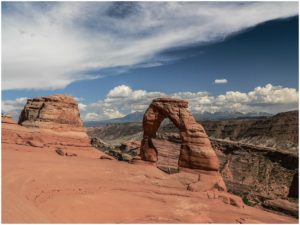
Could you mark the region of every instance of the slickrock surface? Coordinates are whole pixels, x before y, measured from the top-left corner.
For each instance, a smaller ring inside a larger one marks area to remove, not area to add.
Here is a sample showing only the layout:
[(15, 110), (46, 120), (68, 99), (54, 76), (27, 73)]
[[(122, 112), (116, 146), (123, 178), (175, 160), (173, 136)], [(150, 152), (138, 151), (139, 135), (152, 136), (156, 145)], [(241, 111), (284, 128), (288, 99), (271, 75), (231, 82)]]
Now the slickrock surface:
[(21, 113), (18, 123), (23, 126), (30, 127), (35, 127), (51, 129), (59, 130), (74, 131), (84, 131), (83, 124), (80, 118), (80, 114), (79, 112), (78, 105), (74, 98), (70, 96), (58, 94), (59, 95), (55, 95), (44, 97), (39, 97), (31, 99), (28, 99), (26, 104), (24, 108)]
[[(104, 160), (98, 159), (105, 154), (90, 147), (59, 146), (64, 152), (77, 154), (77, 157), (60, 156), (55, 151), (56, 147), (51, 145), (41, 147), (19, 144), (10, 141), (2, 144), (2, 223), (9, 223), (298, 223), (296, 219), (289, 217), (277, 215), (243, 205), (238, 197), (219, 190), (220, 186), (211, 189), (209, 182), (211, 176), (201, 175), (187, 171), (169, 175), (155, 167), (151, 166), (129, 164), (115, 160)], [(2, 124), (2, 135), (7, 136), (7, 132), (18, 134), (28, 133), (30, 129), (16, 125)], [(39, 137), (44, 139), (44, 132), (40, 132)], [(202, 188), (200, 192), (198, 185)]]
[[(203, 170), (184, 168), (178, 173), (170, 175), (163, 172), (154, 166), (150, 166), (146, 164), (131, 164), (114, 160), (104, 160), (110, 157), (92, 147), (86, 134), (81, 129), (80, 124), (68, 124), (56, 117), (51, 119), (41, 120), (39, 115), (28, 120), (28, 127), (2, 121), (2, 223), (9, 223), (297, 223), (298, 221), (294, 218), (274, 214), (246, 206), (239, 197), (226, 192), (226, 187), (218, 171), (214, 170)], [(65, 109), (57, 107), (57, 102), (42, 114), (51, 116), (51, 110), (57, 115)], [(132, 141), (126, 148), (138, 145)], [(36, 115), (30, 113), (32, 109), (26, 111), (30, 115)], [(272, 202), (272, 207), (279, 205)], [(133, 157), (138, 161), (142, 161), (137, 157)], [(67, 114), (64, 118), (71, 118)]]
[(50, 147), (52, 148), (64, 146), (63, 147), (69, 146), (78, 147), (91, 147), (90, 140), (84, 132), (78, 132), (70, 131), (58, 132), (46, 129), (39, 129), (41, 128), (32, 129), (21, 126), (14, 124), (2, 124), (2, 143), (10, 144), (23, 145), (35, 147), (45, 148)]
[[(215, 149), (220, 162), (220, 171), (226, 184), (227, 188), (230, 192), (240, 196), (250, 205), (254, 207), (265, 208), (264, 202), (269, 200), (284, 199), (296, 206), (298, 205), (298, 192), (299, 188), (298, 183), (298, 141), (293, 140), (298, 137), (298, 110), (289, 112), (281, 113), (267, 119), (259, 120), (241, 120), (209, 121), (202, 123), (207, 133), (219, 138), (211, 138), (211, 142)], [(181, 142), (178, 129), (172, 124), (161, 125), (153, 142), (161, 141), (165, 144), (155, 146), (159, 148), (157, 166), (167, 172), (169, 168), (175, 171), (179, 166), (174, 167), (178, 161), (174, 156), (179, 155)], [(134, 123), (114, 124), (88, 131), (91, 137), (97, 137), (111, 144), (119, 144), (125, 140), (141, 140), (142, 124)], [(275, 142), (267, 141), (272, 148), (266, 148), (264, 140), (271, 140), (273, 135), (277, 138)], [(292, 215), (287, 209), (283, 210), (277, 207), (267, 208)], [(257, 146), (255, 141), (251, 146), (251, 142), (245, 140), (263, 140)], [(162, 147), (167, 145), (167, 141), (171, 142), (169, 146), (175, 146), (171, 149)], [(291, 148), (285, 148), (289, 143), (292, 143)], [(226, 137), (230, 138), (232, 141), (221, 139)], [(168, 158), (159, 159), (168, 155)], [(271, 134), (266, 130), (271, 130)], [(236, 139), (241, 140), (237, 142)]]
[(162, 121), (166, 118), (170, 119), (180, 131), (180, 137), (182, 141), (180, 154), (178, 163), (180, 167), (217, 171), (219, 167), (219, 161), (202, 126), (196, 122), (190, 111), (188, 109), (188, 102), (183, 100), (168, 98), (157, 98), (159, 99), (154, 99), (145, 113), (143, 120), (143, 130), (144, 132), (141, 147), (141, 158), (146, 161), (157, 162), (158, 159), (157, 150), (154, 145), (152, 139), (156, 139), (156, 133)]
[(13, 116), (7, 115), (1, 115), (1, 122), (4, 123), (13, 124), (17, 124), (17, 122), (11, 117)]

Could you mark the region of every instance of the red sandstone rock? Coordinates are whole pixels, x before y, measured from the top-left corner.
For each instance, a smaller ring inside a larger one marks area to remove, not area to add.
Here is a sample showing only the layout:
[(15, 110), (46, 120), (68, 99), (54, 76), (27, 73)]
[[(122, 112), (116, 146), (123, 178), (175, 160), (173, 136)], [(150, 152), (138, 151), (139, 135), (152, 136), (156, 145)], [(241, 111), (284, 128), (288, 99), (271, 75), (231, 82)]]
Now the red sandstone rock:
[(263, 206), (266, 208), (267, 208), (288, 214), (293, 216), (298, 217), (298, 212), (299, 208), (298, 203), (294, 202), (289, 202), (288, 200), (282, 199), (276, 199), (272, 200), (267, 200), (263, 202)]
[(3, 115), (2, 113), (1, 118), (1, 122), (4, 123), (13, 124), (17, 124), (17, 122), (13, 119), (11, 115)]
[(180, 150), (180, 145), (173, 143), (167, 140), (153, 139), (152, 140), (153, 145), (157, 151), (158, 158), (157, 162), (157, 166), (160, 167), (166, 167), (176, 169), (178, 169), (178, 161)]
[(74, 156), (78, 156), (77, 155), (76, 153), (70, 153), (66, 152), (65, 155), (66, 156), (72, 156), (70, 157)]
[(21, 145), (27, 145), (39, 148), (43, 148), (45, 146), (53, 146), (58, 147), (62, 146), (87, 147), (91, 147), (90, 140), (85, 132), (80, 116), (77, 103), (72, 96), (58, 95), (53, 95), (46, 97), (40, 97), (32, 99), (28, 99), (26, 104), (20, 115), (19, 122), (20, 126), (15, 123), (7, 123), (7, 119), (2, 117), (2, 123), (4, 130), (2, 137), (2, 143), (16, 144)]
[(21, 126), (17, 124), (6, 123), (2, 121), (2, 143), (10, 144), (14, 144), (27, 146), (31, 146), (36, 148), (55, 147), (61, 148), (62, 147), (75, 147), (80, 148), (91, 147), (90, 140), (85, 132), (73, 131), (61, 131), (46, 129), (36, 128), (32, 129), (25, 127)]
[(110, 160), (114, 160), (114, 158), (110, 156), (106, 155), (102, 155), (101, 157), (100, 155), (100, 159)]
[(244, 208), (245, 206), (245, 205), (240, 197), (233, 195), (229, 193), (224, 192), (210, 191), (206, 191), (208, 199), (218, 199), (222, 201), (226, 204), (227, 204), (240, 208)]
[(54, 151), (59, 155), (64, 156), (66, 154), (62, 151), (64, 150), (58, 149)]
[[(40, 128), (30, 129), (19, 125), (2, 123), (2, 203), (3, 207), (2, 218), (3, 223), (233, 223), (241, 221), (247, 223), (297, 223), (296, 219), (269, 213), (255, 208), (239, 206), (241, 202), (239, 198), (219, 190), (220, 184), (210, 181), (210, 178), (217, 182), (217, 171), (202, 171), (199, 176), (199, 170), (183, 168), (180, 173), (168, 175), (152, 166), (145, 166), (141, 163), (134, 165), (119, 162), (115, 160), (103, 160), (100, 164), (97, 160), (102, 153), (91, 147), (85, 148), (81, 147), (84, 143), (84, 132), (60, 132)], [(210, 184), (211, 191), (202, 192), (197, 189), (193, 191), (187, 191), (187, 184), (202, 182), (203, 186)], [(65, 152), (77, 152), (78, 156), (71, 160), (66, 157), (60, 157), (52, 152), (62, 146)], [(28, 145), (29, 141), (38, 141), (45, 144), (42, 150)], [(136, 162), (142, 161), (146, 164), (152, 164), (137, 158)], [(184, 170), (190, 170), (187, 174)]]
[(210, 198), (208, 193), (186, 191), (186, 184), (198, 181), (198, 176), (192, 173), (186, 174), (182, 172), (172, 175), (166, 174), (152, 166), (134, 165), (126, 163), (121, 163), (115, 160), (97, 160), (102, 153), (95, 149), (88, 151), (72, 148), (63, 151), (79, 153), (77, 157), (71, 158), (57, 156), (53, 151), (48, 151), (44, 149), (40, 151), (29, 146), (9, 144), (3, 143), (2, 151), (2, 223), (9, 223), (136, 223), (220, 223), (231, 224), (239, 222), (246, 223), (272, 223), (276, 224), (287, 223), (299, 223), (296, 218), (278, 215), (245, 205), (243, 209), (235, 206), (234, 199), (224, 192), (210, 191)]
[(80, 118), (80, 115), (77, 103), (73, 97), (59, 94), (45, 97), (39, 97), (31, 99), (28, 99), (26, 104), (24, 108), (21, 113), (18, 123), (23, 126), (30, 127), (35, 127), (51, 129), (60, 130), (64, 130), (71, 131), (69, 130), (78, 131), (84, 131), (83, 124)]
[(199, 173), (198, 181), (190, 184), (188, 185), (187, 190), (194, 192), (200, 192), (213, 191), (211, 190), (222, 192), (226, 192), (227, 190), (226, 186), (220, 173), (213, 171), (206, 172), (202, 171), (203, 172)]
[(37, 147), (41, 148), (44, 147), (44, 143), (42, 141), (30, 140), (26, 143), (29, 143), (27, 144), (33, 147)]
[(143, 124), (144, 133), (141, 145), (141, 158), (146, 161), (157, 162), (158, 160), (158, 151), (153, 141), (156, 137), (156, 133), (162, 121), (166, 118), (170, 119), (180, 131), (180, 137), (182, 141), (180, 154), (178, 163), (180, 167), (213, 171), (218, 171), (219, 167), (219, 162), (206, 133), (203, 127), (197, 123), (188, 108), (188, 102), (183, 100), (168, 98), (159, 98), (155, 100), (154, 99), (144, 115)]

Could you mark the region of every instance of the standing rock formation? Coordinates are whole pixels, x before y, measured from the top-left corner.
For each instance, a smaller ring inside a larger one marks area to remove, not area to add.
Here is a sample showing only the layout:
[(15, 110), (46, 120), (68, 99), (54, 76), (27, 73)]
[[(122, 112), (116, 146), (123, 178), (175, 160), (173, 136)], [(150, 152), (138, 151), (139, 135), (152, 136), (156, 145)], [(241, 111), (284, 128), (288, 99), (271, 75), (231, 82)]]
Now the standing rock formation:
[(219, 162), (206, 133), (203, 127), (197, 123), (188, 108), (188, 102), (183, 100), (168, 98), (159, 98), (153, 100), (146, 112), (143, 119), (143, 127), (144, 133), (141, 145), (141, 159), (152, 162), (158, 162), (158, 151), (153, 141), (156, 137), (156, 133), (162, 121), (166, 118), (170, 119), (180, 131), (181, 145), (180, 154), (178, 164), (180, 167), (210, 171), (218, 171), (219, 167)]
[(2, 143), (9, 144), (14, 144), (39, 148), (61, 148), (65, 150), (68, 148), (91, 148), (90, 140), (85, 131), (82, 121), (81, 121), (77, 103), (72, 96), (58, 95), (53, 95), (46, 97), (39, 97), (31, 99), (28, 99), (26, 104), (20, 115), (18, 124), (14, 123), (12, 119), (2, 116)]
[(76, 131), (84, 131), (83, 124), (80, 118), (80, 115), (77, 103), (73, 97), (60, 94), (44, 97), (39, 97), (31, 99), (28, 99), (26, 104), (20, 115), (18, 123), (23, 126), (28, 127), (35, 127), (53, 129), (57, 130)]

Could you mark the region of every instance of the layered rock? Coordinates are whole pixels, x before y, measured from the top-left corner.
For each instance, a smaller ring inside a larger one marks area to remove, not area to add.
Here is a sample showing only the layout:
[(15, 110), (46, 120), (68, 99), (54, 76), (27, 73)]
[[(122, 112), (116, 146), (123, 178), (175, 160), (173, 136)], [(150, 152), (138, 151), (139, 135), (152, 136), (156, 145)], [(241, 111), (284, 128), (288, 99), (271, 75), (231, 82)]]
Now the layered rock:
[(261, 205), (265, 200), (274, 199), (288, 199), (288, 197), (296, 198), (297, 196), (295, 192), (296, 188), (298, 191), (298, 183), (296, 180), (298, 176), (297, 171), (299, 166), (298, 163), (298, 156), (290, 153), (277, 151), (277, 150), (269, 148), (253, 146), (236, 142), (212, 139), (212, 143), (220, 160), (220, 171), (229, 190), (233, 193), (242, 196), (251, 205)]
[(157, 167), (164, 171), (168, 173), (177, 172), (178, 172), (178, 162), (180, 151), (180, 145), (171, 142), (167, 140), (161, 139), (152, 139), (153, 146), (154, 146), (157, 151), (158, 157), (157, 163)]
[(45, 97), (39, 97), (31, 99), (28, 99), (26, 104), (20, 115), (18, 123), (23, 126), (28, 127), (35, 127), (51, 129), (57, 130), (76, 131), (84, 131), (83, 124), (80, 118), (80, 115), (77, 103), (73, 97), (59, 94)]
[(52, 130), (48, 129), (38, 128), (33, 129), (18, 125), (17, 123), (7, 122), (4, 120), (2, 120), (2, 144), (16, 145), (21, 146), (30, 146), (36, 148), (43, 148), (45, 149), (50, 148), (54, 148), (59, 147), (65, 149), (65, 148), (76, 147), (80, 148), (91, 147), (90, 140), (88, 136), (87, 136), (85, 132), (71, 131), (59, 131), (59, 132)]
[(39, 97), (28, 100), (19, 118), (19, 125), (10, 118), (6, 116), (2, 116), (2, 143), (9, 144), (14, 144), (34, 147), (39, 148), (54, 148), (58, 147), (62, 148), (75, 147), (91, 147), (90, 140), (85, 131), (82, 121), (81, 121), (77, 103), (73, 97), (64, 95), (53, 95), (46, 97)]
[(153, 100), (146, 112), (143, 119), (143, 131), (144, 129), (143, 139), (141, 145), (141, 158), (146, 161), (154, 162), (158, 162), (158, 150), (153, 141), (156, 137), (156, 133), (161, 123), (164, 119), (168, 118), (173, 122), (180, 132), (181, 144), (178, 165), (185, 168), (197, 169), (211, 171), (218, 171), (219, 167), (219, 162), (206, 133), (201, 125), (197, 123), (188, 108), (188, 102), (183, 100), (168, 98), (160, 98)]
[(209, 136), (220, 139), (229, 139), (233, 141), (238, 141), (243, 143), (266, 147), (276, 148), (281, 151), (288, 151), (292, 153), (298, 153), (298, 120), (298, 110), (292, 111), (280, 113), (268, 118), (259, 118), (245, 119), (233, 120), (211, 121), (205, 121), (201, 122)]

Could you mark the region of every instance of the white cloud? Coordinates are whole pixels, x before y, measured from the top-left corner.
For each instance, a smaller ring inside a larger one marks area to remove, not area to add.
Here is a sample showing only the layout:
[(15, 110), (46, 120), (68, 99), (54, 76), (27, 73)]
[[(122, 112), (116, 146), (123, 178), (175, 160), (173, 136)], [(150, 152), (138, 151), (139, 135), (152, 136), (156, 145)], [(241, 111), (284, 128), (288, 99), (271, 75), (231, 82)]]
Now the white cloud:
[(86, 105), (82, 103), (78, 103), (78, 107), (80, 111), (85, 111), (87, 106), (88, 105)]
[(254, 104), (261, 104), (259, 105), (268, 104), (283, 104), (294, 103), (298, 101), (298, 93), (296, 89), (288, 88), (284, 88), (280, 86), (273, 86), (269, 84), (264, 87), (258, 87), (256, 88), (252, 91), (248, 93), (250, 100)]
[(93, 79), (105, 76), (105, 74), (94, 76), (89, 72), (106, 68), (135, 66), (140, 64), (145, 65), (160, 65), (161, 61), (151, 60), (162, 51), (170, 48), (194, 44), (198, 44), (221, 40), (227, 36), (269, 20), (287, 17), (298, 14), (298, 2), (251, 2), (247, 3), (209, 2), (127, 2), (122, 3), (110, 2), (45, 2), (41, 3), (35, 2), (5, 2), (2, 8), (2, 86), (3, 90), (14, 89), (55, 89), (62, 88), (75, 81), (86, 79)]
[(1, 109), (4, 114), (10, 114), (16, 119), (18, 119), (19, 116), (21, 111), (26, 103), (26, 102), (28, 98), (26, 97), (20, 97), (13, 100), (2, 100), (1, 105)]
[(104, 111), (104, 115), (109, 119), (118, 118), (125, 116), (125, 115), (121, 113), (117, 110), (113, 108), (106, 108), (102, 111)]
[[(82, 102), (83, 98), (75, 98), (79, 101), (78, 105), (81, 113), (81, 118), (86, 121), (93, 120), (104, 120), (122, 117), (130, 113), (138, 111), (143, 112), (145, 111), (153, 99), (161, 97), (170, 97), (188, 100), (190, 110), (197, 113), (206, 112), (233, 111), (246, 112), (263, 112), (276, 113), (291, 110), (298, 109), (298, 97), (299, 93), (296, 89), (279, 86), (275, 86), (268, 84), (264, 86), (255, 88), (251, 91), (247, 92), (229, 91), (223, 94), (215, 96), (210, 94), (207, 92), (181, 92), (173, 93), (168, 95), (162, 92), (149, 92), (145, 90), (135, 90), (128, 86), (122, 85), (116, 87), (109, 91), (105, 98), (102, 100), (88, 104)], [(17, 119), (27, 100), (27, 97), (21, 97), (14, 100), (6, 100), (2, 101), (2, 111), (5, 113), (10, 113)]]
[(109, 91), (108, 95), (107, 96), (111, 98), (125, 98), (129, 96), (132, 92), (132, 89), (129, 87), (125, 85), (122, 85), (118, 86)]
[(97, 120), (98, 118), (98, 114), (96, 113), (87, 113), (84, 118), (85, 120), (90, 121)]
[(228, 83), (227, 79), (217, 79), (213, 82), (216, 84), (224, 84)]
[(117, 118), (124, 116), (132, 112), (139, 111), (144, 111), (148, 106), (152, 99), (165, 96), (165, 94), (160, 92), (148, 92), (144, 90), (134, 90), (130, 87), (125, 85), (121, 85), (116, 87), (109, 91), (104, 100), (100, 100), (96, 102), (87, 105), (86, 111), (95, 113), (98, 116), (92, 118), (89, 116), (85, 116), (83, 112), (82, 118), (86, 120), (101, 120)]
[[(186, 99), (189, 103), (189, 107), (192, 112), (211, 112), (226, 111), (253, 112), (263, 112), (276, 113), (289, 110), (298, 109), (298, 91), (293, 88), (287, 88), (280, 86), (275, 86), (268, 84), (265, 86), (256, 88), (252, 91), (246, 93), (235, 91), (229, 91), (224, 94), (216, 96), (211, 95), (207, 92), (179, 92), (168, 95), (162, 92), (148, 92), (144, 90), (134, 90), (130, 87), (125, 85), (118, 86), (109, 91), (105, 99), (91, 104), (87, 105), (86, 110), (88, 113), (82, 117), (86, 120), (102, 120), (120, 117), (136, 111), (145, 111), (153, 99), (166, 96), (175, 98)], [(90, 112), (94, 113), (92, 118)]]

